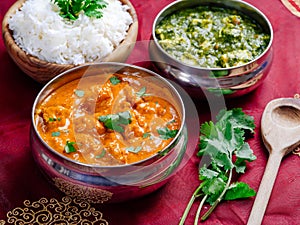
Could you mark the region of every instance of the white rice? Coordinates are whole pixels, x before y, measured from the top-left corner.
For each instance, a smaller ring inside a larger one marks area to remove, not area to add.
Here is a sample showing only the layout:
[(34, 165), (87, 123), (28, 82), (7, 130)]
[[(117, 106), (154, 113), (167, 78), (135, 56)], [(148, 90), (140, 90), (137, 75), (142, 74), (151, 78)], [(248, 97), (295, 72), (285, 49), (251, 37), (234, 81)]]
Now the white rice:
[(26, 52), (43, 60), (60, 64), (74, 64), (76, 65), (88, 62), (99, 60), (111, 53), (120, 43), (126, 37), (128, 28), (132, 22), (132, 18), (128, 11), (128, 6), (123, 4), (117, 0), (105, 0), (108, 4), (103, 10), (103, 17), (99, 19), (90, 18), (81, 13), (78, 18), (74, 23), (66, 22), (59, 14), (59, 8), (49, 0), (27, 0), (19, 11), (9, 19), (9, 27), (13, 32), (13, 36), (16, 44)]

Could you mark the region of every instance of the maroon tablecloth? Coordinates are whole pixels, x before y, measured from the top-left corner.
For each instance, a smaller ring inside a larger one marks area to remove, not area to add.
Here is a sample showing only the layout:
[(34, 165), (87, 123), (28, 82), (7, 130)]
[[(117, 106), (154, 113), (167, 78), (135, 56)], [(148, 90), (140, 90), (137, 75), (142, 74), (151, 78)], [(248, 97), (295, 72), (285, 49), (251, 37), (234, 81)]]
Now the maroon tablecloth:
[[(31, 120), (31, 108), (36, 95), (42, 86), (24, 74), (14, 63), (10, 58), (1, 39), (0, 44), (0, 196), (0, 223), (7, 220), (6, 213), (18, 207), (24, 208), (24, 200), (32, 202), (38, 201), (42, 198), (49, 199), (53, 198), (61, 199), (65, 196), (50, 185), (36, 166), (32, 157), (29, 142), (29, 131)], [(265, 106), (270, 100), (280, 97), (293, 97), (296, 93), (300, 93), (300, 19), (287, 10), (280, 0), (263, 0), (259, 1), (247, 0), (266, 14), (272, 23), (274, 31), (274, 56), (271, 70), (265, 82), (253, 92), (245, 96), (225, 101), (227, 108), (242, 107), (246, 113), (254, 116), (257, 126), (254, 138), (250, 139), (249, 143), (258, 159), (249, 165), (247, 172), (237, 179), (246, 182), (257, 191), (264, 171), (268, 155), (267, 151), (263, 146), (260, 135), (260, 119)], [(139, 225), (143, 224), (154, 225), (177, 224), (192, 193), (199, 183), (198, 179), (197, 170), (200, 159), (193, 155), (185, 166), (162, 188), (145, 197), (124, 203), (93, 206), (99, 211), (103, 213), (103, 218), (111, 225)], [(283, 159), (264, 219), (263, 224), (292, 225), (300, 224), (300, 175), (299, 171), (300, 159), (298, 155), (290, 154)], [(254, 199), (250, 198), (246, 200), (222, 202), (204, 224), (222, 224), (226, 225), (235, 224), (246, 224)], [(147, 1), (131, 0), (137, 11), (139, 22), (139, 30), (138, 41), (148, 41), (151, 34), (151, 27), (156, 14), (172, 0), (153, 0)], [(129, 61), (151, 68), (150, 63), (142, 63), (148, 61), (147, 45), (134, 51)], [(195, 100), (200, 123), (209, 119), (211, 114), (210, 109), (205, 103)], [(0, 18), (1, 22), (8, 8), (13, 4), (14, 0), (0, 0)], [(193, 224), (193, 217), (197, 208), (192, 206), (191, 215), (186, 224)], [(197, 147), (194, 141), (190, 146), (196, 153)], [(194, 133), (189, 137), (194, 139), (198, 134)]]

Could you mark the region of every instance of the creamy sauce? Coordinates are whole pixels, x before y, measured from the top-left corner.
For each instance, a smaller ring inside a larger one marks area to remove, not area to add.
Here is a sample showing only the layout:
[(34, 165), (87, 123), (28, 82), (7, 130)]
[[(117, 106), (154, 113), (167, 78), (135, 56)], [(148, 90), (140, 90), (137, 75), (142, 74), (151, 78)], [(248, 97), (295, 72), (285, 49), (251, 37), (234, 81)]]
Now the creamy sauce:
[(156, 36), (161, 47), (169, 54), (180, 61), (189, 65), (210, 68), (225, 68), (242, 65), (254, 59), (262, 53), (266, 48), (270, 40), (270, 35), (264, 32), (260, 26), (248, 17), (232, 9), (213, 7), (200, 6), (195, 8), (184, 9), (176, 12), (164, 18), (156, 27)]
[(181, 119), (176, 108), (167, 99), (169, 97), (162, 94), (167, 92), (161, 89), (162, 87), (152, 84), (151, 80), (132, 75), (116, 74), (108, 74), (104, 82), (99, 82), (99, 76), (91, 76), (70, 82), (52, 92), (36, 109), (35, 118), (37, 130), (44, 141), (55, 150), (69, 158), (86, 164), (109, 165), (130, 164), (145, 159), (162, 150), (172, 141), (181, 125)]

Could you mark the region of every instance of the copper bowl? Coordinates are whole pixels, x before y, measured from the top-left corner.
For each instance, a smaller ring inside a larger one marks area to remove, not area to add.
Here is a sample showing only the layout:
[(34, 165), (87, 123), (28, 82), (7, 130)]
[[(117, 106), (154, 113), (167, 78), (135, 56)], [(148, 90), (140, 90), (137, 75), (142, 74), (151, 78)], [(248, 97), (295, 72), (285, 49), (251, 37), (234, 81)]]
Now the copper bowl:
[[(61, 73), (78, 65), (68, 64), (60, 64), (48, 62), (40, 59), (25, 52), (16, 44), (12, 35), (12, 32), (9, 28), (8, 21), (11, 16), (14, 15), (17, 10), (22, 7), (22, 6), (26, 0), (19, 0), (14, 3), (6, 13), (3, 19), (2, 24), (2, 33), (4, 42), (7, 50), (10, 56), (20, 69), (26, 74), (38, 82), (43, 83), (47, 82), (57, 75)], [(133, 22), (128, 29), (126, 38), (116, 47), (112, 53), (97, 62), (125, 62), (133, 49), (137, 37), (138, 29), (138, 22), (137, 15), (135, 9), (129, 0), (119, 0), (124, 4), (128, 5), (129, 9), (128, 10), (133, 19)]]
[[(198, 0), (194, 1), (180, 0), (172, 3), (162, 9), (156, 17), (152, 29), (152, 40), (149, 45), (149, 52), (151, 60), (156, 68), (165, 76), (181, 85), (192, 96), (201, 98), (208, 94), (224, 95), (226, 97), (237, 97), (249, 93), (261, 84), (266, 77), (271, 67), (273, 53), (272, 49), (273, 35), (272, 25), (266, 16), (258, 9), (246, 2), (237, 0), (222, 1), (220, 0)], [(155, 31), (158, 24), (162, 20), (167, 16), (177, 11), (187, 8), (192, 8), (198, 6), (211, 6), (234, 9), (248, 16), (259, 24), (266, 33), (270, 35), (270, 39), (268, 45), (264, 51), (252, 61), (243, 65), (227, 68), (206, 68), (188, 65), (176, 59), (166, 52), (160, 45), (156, 36)]]
[[(33, 155), (36, 162), (51, 183), (64, 193), (69, 196), (94, 203), (114, 202), (118, 202), (127, 200), (142, 196), (152, 192), (166, 183), (175, 173), (178, 169), (186, 152), (188, 139), (187, 134), (185, 106), (179, 93), (168, 81), (155, 73), (146, 69), (139, 67), (121, 63), (95, 63), (74, 68), (64, 72), (53, 79), (45, 85), (36, 98), (32, 110), (32, 123), (30, 137), (31, 146)], [(38, 105), (45, 100), (52, 91), (71, 81), (82, 78), (84, 76), (92, 76), (116, 72), (126, 74), (126, 73), (135, 74), (144, 77), (151, 77), (151, 82), (165, 90), (164, 93), (168, 93), (168, 99), (177, 109), (182, 121), (180, 129), (176, 136), (168, 146), (158, 153), (144, 160), (135, 163), (113, 166), (103, 166), (86, 164), (67, 158), (50, 147), (46, 143), (39, 134), (35, 122), (35, 114)]]

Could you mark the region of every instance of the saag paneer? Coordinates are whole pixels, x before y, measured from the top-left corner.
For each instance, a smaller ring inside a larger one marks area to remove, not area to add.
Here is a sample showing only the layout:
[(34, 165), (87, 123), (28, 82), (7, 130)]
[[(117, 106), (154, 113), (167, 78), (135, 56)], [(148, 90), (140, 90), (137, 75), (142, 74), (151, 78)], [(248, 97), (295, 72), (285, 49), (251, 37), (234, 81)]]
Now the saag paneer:
[(197, 6), (199, 7), (184, 9), (176, 12), (164, 18), (157, 26), (155, 31), (158, 42), (166, 52), (176, 59), (186, 64), (199, 67), (210, 68), (227, 68), (242, 65), (251, 61), (261, 54), (266, 48), (270, 40), (270, 35), (264, 31), (257, 23), (248, 17), (233, 9), (225, 8), (202, 6)]

